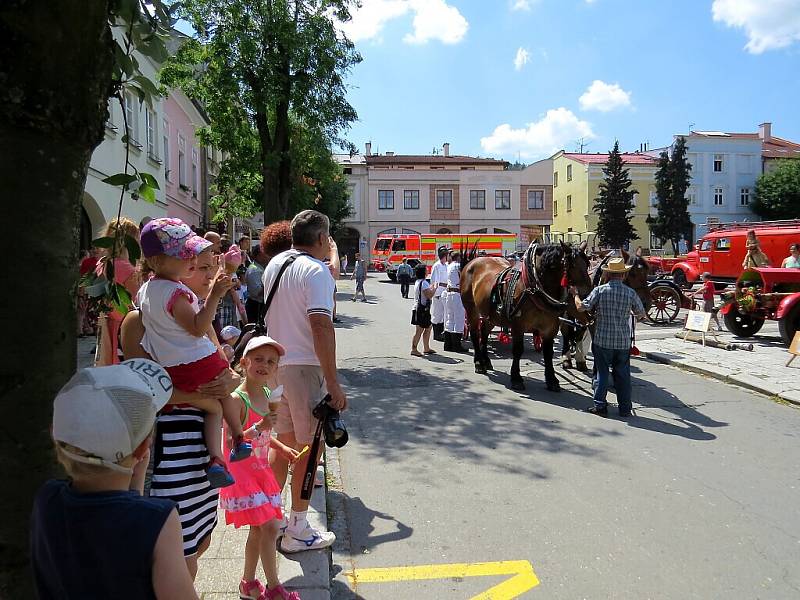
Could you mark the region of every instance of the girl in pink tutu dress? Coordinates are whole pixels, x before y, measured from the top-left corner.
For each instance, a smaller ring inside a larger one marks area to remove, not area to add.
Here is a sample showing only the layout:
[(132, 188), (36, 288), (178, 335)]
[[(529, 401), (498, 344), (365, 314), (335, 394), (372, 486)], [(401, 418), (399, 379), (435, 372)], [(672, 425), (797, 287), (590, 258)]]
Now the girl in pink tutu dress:
[[(227, 465), (235, 480), (234, 484), (220, 490), (220, 505), (225, 511), (226, 523), (237, 527), (250, 526), (246, 544), (243, 576), (239, 586), (240, 598), (244, 600), (301, 600), (299, 594), (287, 591), (280, 583), (277, 570), (276, 544), (282, 519), (281, 500), (281, 489), (269, 465), (268, 456), (270, 448), (290, 462), (295, 461), (299, 453), (271, 436), (271, 431), (282, 391), (281, 385), (271, 391), (269, 386), (275, 385), (279, 358), (285, 354), (284, 347), (268, 336), (257, 336), (248, 342), (240, 362), (245, 376), (244, 382), (231, 396), (241, 404), (241, 421), (245, 438), (252, 441), (251, 457)], [(267, 580), (266, 587), (255, 577), (259, 558)], [(226, 436), (226, 446), (230, 445), (230, 437)]]

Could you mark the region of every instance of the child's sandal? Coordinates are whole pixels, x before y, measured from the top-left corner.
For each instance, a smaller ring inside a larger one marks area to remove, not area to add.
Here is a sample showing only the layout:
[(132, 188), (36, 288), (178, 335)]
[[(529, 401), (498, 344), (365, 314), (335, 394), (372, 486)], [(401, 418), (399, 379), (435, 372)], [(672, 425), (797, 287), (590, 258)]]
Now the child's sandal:
[(252, 451), (252, 444), (246, 440), (241, 435), (237, 437), (231, 450), (229, 460), (232, 462), (243, 460), (249, 457)]
[(234, 479), (227, 469), (223, 461), (217, 457), (212, 457), (206, 470), (206, 474), (210, 485), (215, 488), (220, 488), (227, 487), (233, 484), (235, 481)]
[(266, 590), (263, 596), (264, 600), (302, 600), (299, 594), (295, 591), (290, 592), (281, 585), (279, 585), (274, 588)]

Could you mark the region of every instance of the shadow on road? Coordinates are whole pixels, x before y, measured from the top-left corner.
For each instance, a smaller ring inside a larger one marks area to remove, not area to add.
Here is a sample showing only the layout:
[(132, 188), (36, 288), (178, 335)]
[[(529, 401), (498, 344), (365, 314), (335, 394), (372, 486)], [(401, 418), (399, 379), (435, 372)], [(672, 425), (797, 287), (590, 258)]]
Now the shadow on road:
[[(351, 497), (339, 491), (328, 490), (328, 500), (332, 505), (344, 507), (345, 514), (349, 525), (349, 536), (351, 541), (350, 554), (352, 556), (363, 554), (382, 544), (410, 538), (414, 530), (391, 515), (384, 512), (371, 509), (364, 504), (360, 497)], [(384, 523), (376, 527), (375, 519), (393, 523), (394, 531), (373, 536), (375, 529), (386, 530)], [(352, 540), (358, 540), (356, 548), (352, 546)]]

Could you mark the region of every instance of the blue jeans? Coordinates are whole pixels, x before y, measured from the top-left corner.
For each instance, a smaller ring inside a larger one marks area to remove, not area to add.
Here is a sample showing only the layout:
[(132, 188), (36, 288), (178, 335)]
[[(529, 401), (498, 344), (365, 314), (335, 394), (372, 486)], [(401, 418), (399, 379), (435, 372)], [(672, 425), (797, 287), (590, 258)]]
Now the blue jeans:
[(593, 399), (597, 409), (607, 409), (606, 397), (609, 381), (609, 368), (612, 369), (614, 383), (620, 415), (627, 415), (631, 413), (632, 406), (631, 397), (630, 354), (630, 349), (607, 349), (593, 344), (594, 365), (596, 369), (596, 374), (593, 383)]

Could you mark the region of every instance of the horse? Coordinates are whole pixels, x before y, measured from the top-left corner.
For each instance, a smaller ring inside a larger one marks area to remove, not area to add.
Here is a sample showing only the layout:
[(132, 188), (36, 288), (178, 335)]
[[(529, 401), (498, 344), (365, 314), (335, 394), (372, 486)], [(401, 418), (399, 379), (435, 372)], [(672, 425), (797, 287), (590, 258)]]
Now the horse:
[(519, 363), (524, 350), (524, 333), (537, 330), (543, 341), (542, 351), (545, 363), (545, 380), (548, 391), (561, 391), (553, 366), (553, 341), (559, 330), (560, 318), (567, 306), (563, 299), (569, 286), (576, 286), (581, 293), (588, 293), (591, 287), (588, 271), (589, 259), (585, 252), (585, 242), (577, 249), (562, 242), (555, 245), (544, 246), (531, 243), (524, 255), (522, 269), (516, 272), (505, 259), (497, 257), (476, 257), (475, 248), (463, 253), (461, 276), (461, 297), (466, 311), (474, 355), (475, 372), (482, 375), (493, 368), (487, 352), (488, 333), (495, 325), (511, 329), (513, 358), (509, 384), (513, 390), (525, 390), (525, 384), (520, 374)]
[[(562, 322), (561, 326), (562, 342), (562, 367), (566, 369), (571, 368), (573, 351), (575, 355), (575, 366), (578, 371), (587, 371), (584, 342), (587, 330), (593, 334), (593, 323), (589, 323), (588, 313), (582, 313), (576, 310), (571, 297), (568, 303), (567, 314), (578, 326), (568, 323)], [(623, 282), (634, 290), (639, 297), (647, 311), (652, 302), (649, 291), (648, 278), (651, 269), (649, 264), (642, 256), (631, 255), (623, 250), (622, 256), (631, 268), (626, 274)], [(616, 254), (610, 251), (597, 266), (592, 276), (592, 289), (602, 284), (602, 267)]]

